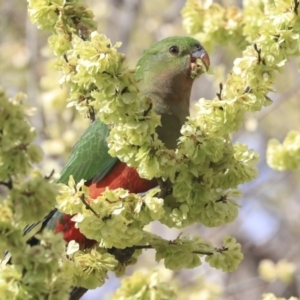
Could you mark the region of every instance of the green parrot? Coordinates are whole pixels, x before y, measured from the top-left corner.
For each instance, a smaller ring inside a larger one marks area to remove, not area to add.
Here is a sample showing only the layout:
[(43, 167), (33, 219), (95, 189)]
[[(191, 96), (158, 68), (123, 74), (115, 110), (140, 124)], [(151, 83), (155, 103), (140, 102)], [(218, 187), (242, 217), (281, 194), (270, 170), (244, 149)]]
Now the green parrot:
[[(137, 64), (136, 79), (141, 95), (151, 99), (156, 113), (161, 116), (161, 125), (157, 129), (158, 136), (168, 149), (176, 149), (181, 127), (189, 115), (189, 104), (191, 91), (194, 79), (209, 68), (210, 62), (208, 54), (199, 42), (192, 37), (176, 36), (164, 39), (154, 44), (144, 52)], [(108, 148), (106, 140), (109, 134), (109, 127), (97, 119), (89, 127), (74, 147), (58, 181), (67, 185), (70, 175), (74, 176), (75, 183), (85, 178), (91, 198), (96, 198), (108, 187), (112, 189), (121, 188), (126, 189), (133, 193), (143, 193), (158, 185), (156, 180), (148, 180), (140, 178), (136, 170), (108, 154)], [(80, 244), (82, 248), (91, 247), (96, 242), (88, 239), (75, 227), (75, 223), (71, 220), (73, 216), (64, 214), (55, 209), (42, 221), (25, 228), (25, 236), (28, 235), (28, 243), (35, 246), (38, 242), (34, 235), (46, 227), (58, 232), (62, 232), (66, 242), (74, 240)], [(110, 253), (114, 254), (119, 261), (125, 260), (132, 252), (123, 254), (118, 256), (117, 249), (110, 249)], [(203, 65), (197, 63), (201, 60)]]
[[(161, 116), (161, 125), (157, 129), (158, 136), (168, 149), (176, 149), (181, 127), (189, 115), (189, 104), (191, 91), (196, 71), (197, 75), (207, 71), (197, 65), (198, 58), (202, 61), (207, 70), (210, 63), (208, 54), (200, 43), (192, 37), (176, 36), (164, 39), (154, 44), (144, 52), (137, 64), (136, 79), (141, 95), (151, 99), (156, 113)], [(106, 140), (109, 134), (109, 127), (97, 119), (89, 127), (74, 147), (58, 181), (67, 185), (70, 175), (74, 176), (75, 183), (85, 178), (91, 198), (97, 198), (108, 187), (112, 189), (121, 188), (126, 189), (133, 193), (142, 193), (158, 185), (156, 180), (148, 180), (140, 178), (136, 170), (108, 154), (108, 148)], [(27, 227), (25, 234), (31, 235), (29, 243), (36, 244), (33, 232), (30, 234), (33, 228), (35, 233), (46, 227), (58, 232), (62, 232), (67, 242), (74, 240), (83, 247), (90, 247), (96, 242), (86, 238), (75, 226), (71, 216), (63, 214), (55, 209), (41, 222)]]

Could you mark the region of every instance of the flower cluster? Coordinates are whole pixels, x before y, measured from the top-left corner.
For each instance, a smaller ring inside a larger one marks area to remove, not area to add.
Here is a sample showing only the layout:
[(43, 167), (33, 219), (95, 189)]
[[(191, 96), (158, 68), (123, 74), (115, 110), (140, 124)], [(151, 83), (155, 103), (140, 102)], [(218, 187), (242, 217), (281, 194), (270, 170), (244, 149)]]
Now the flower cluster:
[[(2, 88), (0, 94), (0, 185), (6, 189), (1, 189), (0, 202), (0, 212), (1, 216), (0, 225), (0, 249), (1, 261), (5, 252), (9, 251), (0, 266), (0, 299), (7, 299), (46, 298), (56, 296), (60, 299), (68, 299), (68, 294), (71, 282), (66, 276), (60, 260), (64, 251), (64, 243), (62, 237), (46, 231), (40, 234), (40, 244), (32, 247), (27, 245), (23, 237), (23, 228), (27, 223), (38, 222), (54, 207), (57, 187), (42, 175), (40, 171), (33, 169), (33, 164), (41, 161), (43, 154), (39, 146), (33, 143), (36, 136), (36, 132), (29, 122), (27, 117), (34, 111), (27, 106), (26, 96), (19, 94), (10, 100)], [(9, 259), (13, 265), (4, 265)]]
[(295, 274), (296, 268), (295, 264), (292, 263), (285, 260), (281, 260), (276, 263), (268, 259), (265, 259), (260, 262), (258, 270), (260, 275), (265, 281), (272, 282), (278, 279), (288, 284), (291, 283), (294, 278)]
[(296, 131), (290, 131), (281, 145), (277, 139), (271, 139), (268, 144), (267, 151), (267, 161), (268, 165), (272, 168), (280, 171), (289, 170), (294, 170), (299, 169), (300, 165), (300, 132)]
[(291, 297), (287, 299), (282, 297), (278, 298), (275, 295), (271, 293), (265, 293), (267, 294), (263, 294), (262, 300), (297, 300), (299, 299), (295, 297)]
[(223, 7), (217, 3), (212, 3), (209, 5), (202, 3), (205, 1), (192, 0), (188, 0), (185, 5), (182, 11), (183, 21), (183, 25), (188, 33), (194, 35), (204, 44), (207, 49), (211, 49), (214, 44), (227, 45), (233, 42), (238, 48), (242, 49), (247, 43), (243, 34), (243, 26), (240, 25), (243, 21), (243, 13), (237, 6)]
[(91, 10), (86, 7), (81, 0), (28, 0), (28, 12), (31, 21), (36, 24), (39, 29), (45, 29), (57, 31), (58, 35), (52, 35), (49, 39), (49, 43), (56, 55), (63, 55), (67, 49), (69, 49), (73, 33), (79, 34), (83, 36), (89, 35), (92, 29), (96, 29), (96, 25), (93, 19), (94, 16)]
[(131, 277), (123, 279), (121, 286), (114, 294), (112, 299), (126, 299), (130, 300), (139, 299), (177, 299), (176, 287), (175, 283), (169, 284), (169, 282), (165, 282), (161, 279), (162, 275), (161, 272), (155, 270), (151, 272), (146, 274), (142, 272), (135, 272)]

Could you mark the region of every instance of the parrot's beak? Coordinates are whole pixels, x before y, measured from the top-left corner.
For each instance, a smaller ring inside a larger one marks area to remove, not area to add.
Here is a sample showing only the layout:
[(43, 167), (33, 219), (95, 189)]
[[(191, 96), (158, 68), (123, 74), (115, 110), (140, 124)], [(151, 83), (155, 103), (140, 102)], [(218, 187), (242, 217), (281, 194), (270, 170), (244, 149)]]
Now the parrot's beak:
[(206, 51), (202, 48), (203, 49), (198, 49), (192, 53), (191, 58), (191, 62), (194, 63), (198, 60), (196, 59), (201, 59), (201, 60), (205, 66), (206, 67), (206, 71), (208, 71), (210, 64), (210, 59)]
[(200, 75), (208, 71), (210, 64), (210, 60), (208, 55), (206, 51), (202, 48), (198, 48), (194, 50), (190, 56), (191, 73), (190, 75), (192, 79), (198, 78)]

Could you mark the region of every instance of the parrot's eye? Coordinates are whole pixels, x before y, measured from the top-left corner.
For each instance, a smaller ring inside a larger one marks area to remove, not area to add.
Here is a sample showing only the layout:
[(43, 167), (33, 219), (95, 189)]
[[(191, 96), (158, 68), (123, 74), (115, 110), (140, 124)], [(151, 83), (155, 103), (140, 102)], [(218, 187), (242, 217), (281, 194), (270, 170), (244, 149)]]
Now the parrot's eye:
[(169, 48), (169, 52), (173, 55), (177, 55), (179, 52), (179, 48), (176, 46), (172, 46)]
[(197, 50), (202, 50), (202, 46), (200, 44), (196, 44), (195, 47)]

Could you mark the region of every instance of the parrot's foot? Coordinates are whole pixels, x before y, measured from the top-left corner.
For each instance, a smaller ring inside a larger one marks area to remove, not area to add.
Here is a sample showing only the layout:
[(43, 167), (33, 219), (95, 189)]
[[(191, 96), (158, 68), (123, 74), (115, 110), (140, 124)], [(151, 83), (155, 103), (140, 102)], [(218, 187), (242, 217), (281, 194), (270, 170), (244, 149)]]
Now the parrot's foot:
[(161, 191), (160, 192), (158, 195), (159, 198), (163, 198), (163, 199), (167, 196), (171, 194), (172, 194), (172, 186), (170, 181), (169, 180), (165, 181), (164, 182), (161, 178), (157, 178), (157, 181)]
[(115, 257), (120, 263), (124, 263), (130, 259), (134, 253), (135, 249), (134, 245), (133, 247), (127, 247), (123, 249), (119, 249), (114, 247), (107, 249), (107, 252), (115, 256)]

